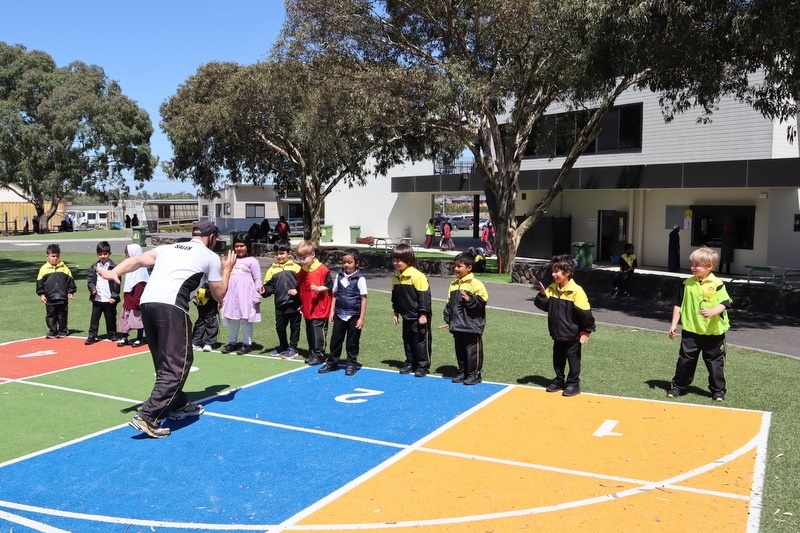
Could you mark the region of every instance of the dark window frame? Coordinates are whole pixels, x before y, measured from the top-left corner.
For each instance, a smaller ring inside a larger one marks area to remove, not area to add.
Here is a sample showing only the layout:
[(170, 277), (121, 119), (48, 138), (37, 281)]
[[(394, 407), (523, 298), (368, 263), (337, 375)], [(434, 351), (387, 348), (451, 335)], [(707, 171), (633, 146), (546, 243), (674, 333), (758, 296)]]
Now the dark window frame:
[[(641, 152), (643, 135), (643, 102), (614, 106), (603, 119), (603, 126), (597, 138), (588, 146), (582, 155), (636, 152)], [(531, 132), (524, 156), (526, 158), (551, 158), (567, 155), (578, 134), (588, 121), (594, 109), (553, 114), (542, 117), (535, 130)]]
[(723, 230), (726, 225), (730, 226), (734, 239), (734, 248), (752, 250), (754, 245), (756, 207), (743, 205), (694, 205), (690, 207), (692, 214), (691, 246), (697, 246), (720, 247)]
[(245, 218), (253, 218), (264, 219), (266, 212), (266, 207), (264, 203), (245, 203)]

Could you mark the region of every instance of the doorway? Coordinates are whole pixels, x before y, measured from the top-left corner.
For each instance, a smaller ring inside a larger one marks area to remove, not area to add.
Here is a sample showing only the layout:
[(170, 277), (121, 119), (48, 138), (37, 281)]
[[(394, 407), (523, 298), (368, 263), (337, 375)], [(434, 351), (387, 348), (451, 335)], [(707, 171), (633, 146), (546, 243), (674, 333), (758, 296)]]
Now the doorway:
[(610, 210), (598, 210), (598, 236), (597, 240), (598, 244), (597, 257), (597, 261), (610, 261), (612, 256), (624, 253), (624, 247), (628, 240), (627, 231), (628, 217), (628, 213)]

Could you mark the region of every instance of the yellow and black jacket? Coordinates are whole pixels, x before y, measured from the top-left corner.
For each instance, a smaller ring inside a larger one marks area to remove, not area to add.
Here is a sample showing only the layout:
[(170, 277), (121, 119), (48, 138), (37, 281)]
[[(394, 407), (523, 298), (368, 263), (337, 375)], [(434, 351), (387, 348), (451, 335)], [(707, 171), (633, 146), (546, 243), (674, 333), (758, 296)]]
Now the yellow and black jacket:
[(570, 279), (564, 288), (559, 288), (557, 284), (553, 283), (545, 289), (545, 294), (537, 293), (534, 302), (536, 307), (548, 313), (548, 326), (551, 337), (558, 341), (577, 341), (582, 331), (591, 332), (595, 331), (595, 320), (590, 309), (588, 299), (584, 291), (574, 280)]
[(70, 270), (63, 261), (59, 261), (55, 266), (47, 262), (40, 269), (37, 277), (36, 286), (36, 291), (37, 295), (45, 295), (49, 302), (62, 301), (67, 300), (69, 294), (73, 294), (78, 291)]
[(431, 295), (429, 283), (426, 276), (414, 267), (408, 267), (402, 272), (396, 271), (392, 280), (392, 306), (395, 313), (400, 315), (406, 320), (416, 320), (422, 315), (430, 317), (431, 313)]
[(297, 275), (301, 267), (290, 259), (283, 263), (274, 262), (266, 272), (264, 278), (264, 297), (275, 295), (275, 308), (277, 313), (281, 314), (294, 313), (298, 311), (300, 307), (300, 299), (299, 294), (294, 295), (289, 295), (288, 291), (291, 289), (298, 289)]
[[(480, 335), (484, 332), (486, 320), (485, 308), (489, 297), (484, 284), (475, 278), (471, 272), (462, 278), (456, 278), (450, 283), (449, 290), (448, 302), (444, 310), (444, 321), (448, 324), (450, 333), (468, 333)], [(471, 297), (466, 302), (461, 296), (462, 289)]]

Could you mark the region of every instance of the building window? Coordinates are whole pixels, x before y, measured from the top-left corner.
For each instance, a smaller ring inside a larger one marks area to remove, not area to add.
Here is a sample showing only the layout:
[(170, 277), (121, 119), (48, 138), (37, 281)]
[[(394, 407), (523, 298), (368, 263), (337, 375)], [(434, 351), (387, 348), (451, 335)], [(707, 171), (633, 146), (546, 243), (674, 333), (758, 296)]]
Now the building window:
[(171, 205), (167, 204), (160, 204), (157, 206), (158, 210), (158, 219), (171, 219)]
[(205, 204), (201, 206), (202, 214), (203, 217), (208, 217), (209, 215), (209, 206), (206, 204)]
[(261, 219), (265, 218), (265, 204), (245, 204), (245, 218), (257, 218)]
[[(525, 153), (525, 157), (554, 157), (567, 155), (572, 147), (579, 133), (587, 123), (594, 109), (577, 111), (545, 116), (539, 122), (536, 129), (531, 133)], [(596, 139), (587, 147), (584, 154), (610, 153), (642, 150), (642, 138), (643, 104), (637, 103), (613, 107), (602, 120), (601, 130)]]
[(215, 204), (215, 213), (217, 218), (221, 217), (223, 213), (223, 205), (222, 203), (219, 203)]
[(692, 246), (706, 246), (719, 248), (721, 243), (721, 237), (726, 226), (728, 226), (733, 235), (734, 248), (753, 250), (755, 219), (755, 206), (699, 205), (689, 207), (692, 211), (692, 223), (691, 242)]

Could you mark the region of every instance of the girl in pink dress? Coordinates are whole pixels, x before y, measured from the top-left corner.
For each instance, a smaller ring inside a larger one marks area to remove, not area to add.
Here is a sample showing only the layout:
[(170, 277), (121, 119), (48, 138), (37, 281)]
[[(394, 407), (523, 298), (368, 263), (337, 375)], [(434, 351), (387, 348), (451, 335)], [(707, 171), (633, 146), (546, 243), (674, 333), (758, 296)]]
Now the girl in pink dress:
[[(221, 349), (222, 353), (229, 353), (234, 351), (241, 355), (249, 353), (252, 349), (252, 340), (254, 324), (261, 321), (260, 306), (263, 285), (261, 281), (261, 268), (256, 258), (252, 256), (252, 246), (250, 238), (246, 233), (240, 233), (232, 238), (233, 249), (236, 256), (236, 260), (228, 284), (228, 290), (222, 306), (223, 323), (228, 327), (228, 343)], [(242, 340), (241, 347), (237, 347), (240, 328), (242, 332)]]

